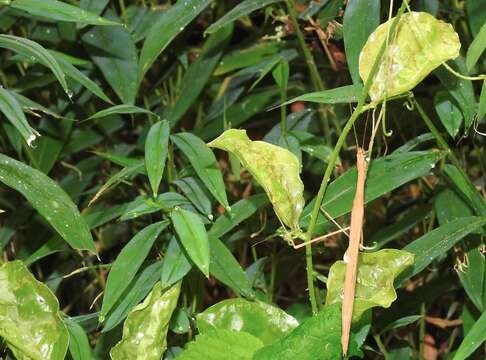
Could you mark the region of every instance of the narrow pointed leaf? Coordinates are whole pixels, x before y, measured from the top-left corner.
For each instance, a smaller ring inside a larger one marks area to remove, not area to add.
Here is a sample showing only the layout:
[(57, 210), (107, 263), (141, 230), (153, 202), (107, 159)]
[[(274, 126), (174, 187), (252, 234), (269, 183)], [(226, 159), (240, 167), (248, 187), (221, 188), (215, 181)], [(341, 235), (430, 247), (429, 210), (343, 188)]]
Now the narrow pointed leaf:
[(452, 360), (463, 360), (468, 359), (471, 354), (486, 340), (486, 312), (483, 312), (482, 314), (469, 331), (463, 340), (457, 351), (456, 351)]
[(179, 244), (175, 236), (174, 236), (169, 243), (163, 262), (160, 279), (161, 283), (164, 288), (172, 285), (182, 279), (191, 269), (192, 265), (184, 251)]
[(225, 132), (219, 137), (207, 145), (233, 153), (239, 159), (242, 164), (253, 176), (258, 183), (263, 187), (269, 198), (279, 219), (287, 226), (293, 230), (299, 229), (299, 218), (304, 206), (303, 189), (303, 184), (299, 176), (300, 172), (300, 164), (297, 158), (292, 153), (285, 149), (262, 141), (251, 141), (246, 134), (246, 130), (240, 130), (230, 129)]
[(168, 225), (168, 221), (163, 221), (147, 226), (136, 234), (121, 251), (114, 262), (111, 268), (107, 279), (100, 316), (100, 321), (104, 321), (105, 317), (115, 304), (135, 276), (140, 267), (150, 251), (155, 241), (160, 234)]
[(486, 48), (486, 23), (481, 28), (479, 32), (476, 36), (473, 41), (470, 45), (467, 52), (466, 60), (466, 64), (468, 71), (471, 71), (478, 61)]
[(85, 120), (91, 120), (106, 117), (115, 114), (138, 114), (142, 113), (146, 114), (150, 114), (156, 117), (159, 117), (149, 110), (132, 105), (124, 104), (120, 105), (116, 105), (100, 111), (90, 116)]
[(179, 208), (175, 208), (171, 213), (171, 218), (177, 234), (184, 248), (191, 259), (204, 275), (209, 276), (210, 250), (210, 246), (205, 227), (200, 218), (192, 212)]
[(212, 211), (211, 196), (204, 186), (203, 186), (202, 182), (197, 179), (191, 177), (187, 177), (173, 182), (191, 202), (202, 214), (206, 216), (211, 220), (213, 219)]
[(151, 126), (148, 133), (145, 144), (145, 164), (154, 197), (156, 197), (158, 193), (158, 189), (163, 175), (166, 160), (168, 152), (168, 146), (170, 131), (170, 124), (166, 121), (160, 121)]
[(1, 291), (0, 312), (0, 337), (3, 338), (17, 359), (46, 360), (63, 360), (67, 351), (69, 339), (69, 334), (61, 318), (58, 300), (47, 286), (36, 280), (26, 267), (20, 260), (6, 263), (0, 267), (0, 287)]
[[(357, 321), (363, 312), (373, 307), (379, 306), (387, 308), (395, 301), (397, 296), (393, 285), (396, 277), (407, 267), (412, 265), (414, 260), (414, 255), (406, 251), (393, 249), (384, 249), (376, 252), (364, 253), (359, 253), (358, 273), (357, 275), (355, 301), (353, 311), (353, 319)], [(343, 290), (346, 265), (345, 261), (337, 261), (331, 267), (328, 278), (326, 304), (341, 303), (343, 298)]]
[(68, 195), (56, 183), (43, 173), (28, 166), (5, 155), (0, 154), (0, 182), (20, 192), (29, 202), (47, 221), (59, 234), (59, 235), (75, 249), (86, 250), (96, 253), (96, 248), (87, 225), (80, 215), (79, 211)]
[(32, 15), (59, 21), (72, 22), (95, 25), (120, 25), (119, 23), (105, 19), (99, 16), (77, 7), (57, 0), (44, 0), (40, 1), (36, 0), (13, 0), (10, 6), (15, 9), (22, 10)]
[(29, 125), (20, 105), (14, 96), (8, 91), (2, 87), (0, 89), (0, 110), (5, 116), (12, 124), (22, 136), (27, 144), (31, 146), (36, 137), (41, 135)]
[(288, 101), (281, 105), (287, 105), (299, 101), (318, 103), (327, 104), (350, 103), (357, 102), (362, 91), (362, 85), (347, 85), (332, 89), (309, 93), (301, 95)]
[[(460, 44), (459, 37), (451, 25), (437, 19), (425, 12), (413, 12), (404, 14), (400, 19), (395, 35), (389, 40), (388, 51), (383, 57), (369, 92), (372, 102), (380, 102), (385, 97), (390, 97), (402, 94), (412, 89), (432, 71), (442, 63), (455, 58), (459, 55)], [(379, 26), (370, 36), (362, 50), (359, 61), (359, 72), (362, 79), (366, 82), (381, 46), (386, 40), (387, 34), (394, 19), (393, 18)]]
[(132, 310), (124, 323), (122, 340), (113, 347), (110, 352), (110, 356), (112, 360), (142, 359), (145, 360), (160, 360), (166, 349), (167, 345), (166, 337), (171, 317), (176, 307), (180, 292), (180, 282), (164, 291), (158, 282), (151, 292), (143, 302)]
[(228, 299), (220, 302), (208, 308), (204, 312), (197, 314), (197, 326), (200, 333), (206, 333), (216, 330), (222, 330), (241, 331), (246, 332), (260, 339), (264, 345), (270, 345), (282, 337), (288, 334), (298, 326), (298, 321), (277, 307), (260, 301), (250, 301), (242, 299)]
[(188, 159), (199, 177), (203, 182), (216, 200), (228, 210), (229, 206), (225, 190), (223, 178), (216, 159), (212, 152), (200, 138), (190, 133), (181, 133), (170, 136), (172, 140), (175, 144), (184, 154)]
[(207, 7), (211, 1), (209, 0), (190, 0), (186, 1), (179, 1), (168, 10), (164, 12), (160, 18), (152, 26), (148, 34), (143, 46), (140, 57), (139, 70), (139, 81), (141, 81), (148, 70), (160, 54), (170, 43), (174, 39), (176, 35), (183, 31), (185, 27)]
[(85, 331), (78, 323), (71, 318), (65, 319), (65, 323), (69, 332), (69, 351), (73, 360), (85, 360), (91, 358), (91, 351), (89, 343), (89, 340)]

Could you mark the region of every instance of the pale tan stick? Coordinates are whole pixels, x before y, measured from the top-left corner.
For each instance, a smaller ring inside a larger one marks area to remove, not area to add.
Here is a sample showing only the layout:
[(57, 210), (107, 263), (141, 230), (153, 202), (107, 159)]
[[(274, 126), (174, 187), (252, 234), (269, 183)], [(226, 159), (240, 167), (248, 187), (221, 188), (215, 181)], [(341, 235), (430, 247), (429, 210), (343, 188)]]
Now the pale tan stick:
[(364, 214), (364, 188), (366, 179), (367, 167), (364, 150), (358, 146), (357, 153), (357, 183), (351, 216), (351, 222), (349, 244), (346, 252), (347, 260), (344, 285), (344, 294), (342, 306), (342, 334), (341, 338), (343, 355), (346, 356), (348, 350), (352, 318), (356, 284), (358, 264), (358, 259)]
[[(347, 233), (343, 227), (333, 218), (332, 217), (327, 211), (326, 212), (322, 206), (321, 205), (320, 209), (330, 221), (334, 223), (349, 239), (349, 233)], [(349, 230), (349, 227), (348, 228)]]
[(314, 243), (325, 239), (332, 236), (339, 234), (343, 232), (346, 234), (346, 230), (349, 230), (350, 228), (351, 227), (346, 227), (319, 237), (313, 239), (293, 246), (294, 249), (298, 249), (304, 247), (305, 245)]

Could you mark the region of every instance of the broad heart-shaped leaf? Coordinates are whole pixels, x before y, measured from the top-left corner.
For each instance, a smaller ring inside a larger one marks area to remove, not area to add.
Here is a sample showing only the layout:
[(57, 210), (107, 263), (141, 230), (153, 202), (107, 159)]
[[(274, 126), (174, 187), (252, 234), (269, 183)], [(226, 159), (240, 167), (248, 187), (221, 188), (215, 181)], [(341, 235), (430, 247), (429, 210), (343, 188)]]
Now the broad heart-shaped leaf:
[(156, 197), (158, 193), (158, 189), (163, 175), (166, 160), (168, 152), (168, 144), (170, 132), (170, 127), (168, 121), (160, 121), (151, 126), (148, 133), (145, 144), (145, 165), (154, 197)]
[(211, 332), (203, 334), (197, 336), (195, 341), (189, 343), (185, 351), (178, 356), (176, 360), (229, 360), (252, 360), (255, 352), (263, 346), (262, 342), (254, 336), (245, 332), (240, 332), (225, 330), (216, 330)]
[(63, 360), (67, 351), (69, 339), (69, 334), (60, 316), (58, 301), (47, 286), (36, 280), (26, 267), (20, 260), (6, 263), (0, 267), (0, 334), (14, 354), (17, 359), (28, 360)]
[(58, 186), (55, 182), (43, 173), (5, 155), (0, 154), (0, 182), (20, 192), (29, 202), (49, 223), (61, 236), (68, 243), (75, 249), (86, 250), (96, 253), (96, 248), (87, 225), (81, 216), (76, 206), (62, 188)]
[[(380, 65), (369, 92), (372, 102), (377, 103), (385, 97), (395, 96), (409, 91), (425, 78), (429, 73), (445, 61), (456, 58), (459, 54), (460, 44), (459, 37), (451, 25), (437, 19), (425, 12), (414, 12), (401, 15), (396, 34), (390, 34), (388, 49), (382, 59)], [(394, 18), (382, 24), (371, 34), (361, 52), (359, 62), (359, 71), (361, 77), (365, 83), (381, 47), (386, 38)]]
[(153, 289), (144, 301), (133, 309), (128, 316), (124, 324), (122, 340), (110, 350), (110, 356), (112, 360), (126, 360), (130, 359), (147, 360), (160, 360), (167, 346), (166, 337), (170, 319), (177, 305), (180, 292), (180, 282), (165, 291), (164, 292), (160, 283), (156, 283)]
[[(368, 309), (377, 306), (388, 308), (396, 298), (396, 294), (393, 284), (396, 276), (400, 273), (407, 267), (413, 264), (414, 259), (414, 255), (406, 251), (393, 249), (385, 249), (375, 252), (359, 254), (358, 272), (357, 276), (355, 300), (353, 312), (353, 319), (358, 320), (362, 313)], [(342, 302), (343, 294), (343, 287), (346, 268), (346, 263), (343, 261), (337, 261), (331, 267), (328, 278), (326, 304), (333, 304), (338, 302)]]
[(202, 271), (204, 275), (209, 276), (210, 253), (209, 240), (205, 227), (198, 215), (192, 212), (176, 207), (171, 213), (171, 218), (177, 234), (184, 248), (191, 259), (198, 268)]
[(303, 193), (304, 187), (299, 175), (301, 168), (298, 159), (289, 151), (283, 148), (261, 141), (251, 141), (248, 137), (245, 130), (230, 129), (226, 131), (220, 136), (208, 144), (208, 146), (224, 150), (234, 154), (264, 189), (268, 196), (279, 219), (287, 226), (293, 230), (299, 230), (299, 218), (304, 206), (304, 202)]
[(264, 345), (270, 345), (282, 337), (288, 334), (298, 326), (298, 321), (277, 307), (260, 301), (250, 301), (242, 299), (228, 299), (220, 302), (208, 308), (203, 312), (197, 315), (197, 326), (200, 333), (207, 333), (215, 330), (223, 330), (242, 331), (253, 335), (261, 340)]
[(341, 313), (339, 304), (332, 304), (324, 307), (319, 314), (310, 318), (305, 321), (290, 333), (273, 344), (260, 349), (253, 358), (253, 360), (332, 360), (341, 359)]

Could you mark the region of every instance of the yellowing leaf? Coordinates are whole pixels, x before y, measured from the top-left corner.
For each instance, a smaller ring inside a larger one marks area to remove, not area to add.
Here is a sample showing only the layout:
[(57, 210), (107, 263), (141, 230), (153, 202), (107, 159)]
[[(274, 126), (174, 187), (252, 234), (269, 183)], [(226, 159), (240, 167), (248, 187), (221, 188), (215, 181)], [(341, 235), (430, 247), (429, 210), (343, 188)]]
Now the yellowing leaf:
[(300, 164), (296, 156), (286, 149), (261, 141), (251, 141), (248, 137), (245, 130), (230, 129), (226, 131), (220, 136), (208, 144), (208, 146), (221, 149), (229, 152), (235, 155), (246, 169), (250, 172), (257, 182), (263, 187), (269, 198), (277, 215), (282, 222), (293, 230), (298, 230), (299, 218), (304, 206), (303, 191), (304, 187), (299, 175), (301, 169)]
[[(357, 320), (363, 312), (372, 307), (379, 306), (387, 308), (396, 298), (396, 293), (393, 286), (394, 280), (405, 268), (412, 265), (414, 260), (414, 255), (406, 251), (393, 249), (384, 249), (376, 252), (366, 253), (360, 253), (353, 315), (353, 319)], [(333, 304), (338, 302), (342, 302), (343, 294), (343, 288), (346, 266), (345, 261), (337, 261), (332, 266), (330, 270), (327, 285), (328, 290), (326, 300), (326, 304)]]
[(112, 360), (160, 360), (167, 346), (166, 337), (170, 319), (176, 307), (180, 291), (180, 283), (176, 284), (164, 292), (160, 283), (156, 284), (151, 292), (144, 301), (133, 309), (128, 316), (124, 324), (122, 340), (110, 350), (110, 356)]
[(21, 260), (6, 263), (0, 267), (0, 335), (5, 341), (18, 360), (60, 360), (64, 359), (67, 351), (69, 336), (67, 329), (60, 316), (58, 301), (47, 286), (36, 280)]
[[(388, 49), (382, 59), (377, 73), (369, 92), (372, 101), (376, 103), (384, 98), (399, 95), (412, 89), (420, 82), (433, 70), (445, 61), (456, 58), (459, 54), (460, 44), (459, 38), (452, 25), (436, 19), (430, 14), (423, 12), (412, 12), (403, 15), (400, 19), (395, 35), (391, 34), (389, 40)], [(359, 62), (359, 70), (361, 78), (366, 82), (380, 48), (386, 38), (393, 19), (382, 24), (371, 34), (361, 52)]]

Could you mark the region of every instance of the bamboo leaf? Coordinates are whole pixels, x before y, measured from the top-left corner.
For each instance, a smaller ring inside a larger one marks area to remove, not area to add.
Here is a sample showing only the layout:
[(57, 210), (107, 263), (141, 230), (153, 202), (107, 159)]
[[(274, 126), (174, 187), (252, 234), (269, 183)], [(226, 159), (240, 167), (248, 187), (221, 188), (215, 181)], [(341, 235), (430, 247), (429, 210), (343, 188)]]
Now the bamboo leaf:
[(300, 172), (300, 164), (297, 158), (292, 153), (285, 149), (262, 141), (251, 141), (246, 134), (245, 130), (230, 129), (225, 132), (219, 137), (207, 145), (233, 153), (240, 161), (245, 168), (252, 174), (255, 179), (264, 189), (268, 196), (279, 219), (287, 226), (293, 230), (299, 230), (299, 218), (304, 206), (303, 189), (303, 184), (299, 176)]
[(167, 287), (174, 284), (180, 280), (191, 270), (192, 266), (190, 261), (184, 251), (180, 246), (175, 236), (174, 236), (169, 243), (164, 259), (162, 267), (160, 280), (163, 287)]
[(486, 48), (486, 23), (481, 28), (479, 32), (475, 37), (468, 49), (466, 59), (466, 64), (468, 71), (471, 71), (478, 61)]
[(486, 339), (486, 312), (483, 312), (482, 314), (469, 331), (462, 342), (457, 351), (456, 351), (452, 360), (464, 360), (468, 358)]
[(83, 360), (91, 358), (91, 351), (88, 338), (84, 330), (76, 321), (71, 318), (65, 319), (65, 323), (69, 332), (69, 351), (73, 360)]
[(309, 93), (299, 96), (288, 101), (281, 105), (287, 105), (299, 101), (312, 102), (316, 103), (329, 104), (350, 103), (357, 102), (360, 95), (362, 91), (362, 85), (348, 85), (346, 86), (339, 87), (332, 89)]
[(170, 131), (170, 124), (166, 121), (160, 121), (151, 126), (148, 133), (145, 144), (145, 164), (154, 197), (156, 197), (158, 193), (158, 189), (163, 175), (166, 160), (168, 152), (168, 146)]
[(116, 105), (97, 112), (86, 119), (86, 120), (90, 120), (97, 119), (109, 116), (115, 114), (138, 114), (142, 113), (146, 114), (150, 114), (156, 117), (159, 117), (149, 110), (144, 109), (137, 106), (126, 104), (122, 104), (120, 105)]

